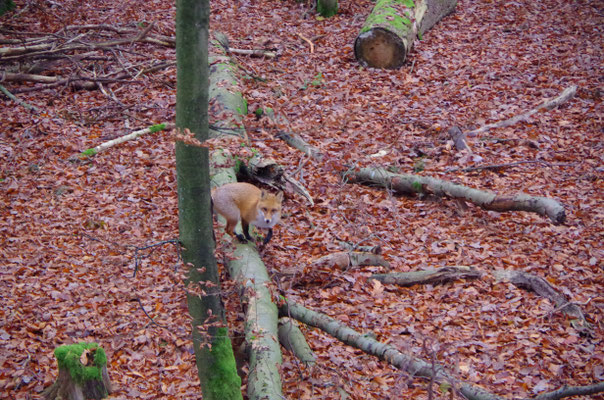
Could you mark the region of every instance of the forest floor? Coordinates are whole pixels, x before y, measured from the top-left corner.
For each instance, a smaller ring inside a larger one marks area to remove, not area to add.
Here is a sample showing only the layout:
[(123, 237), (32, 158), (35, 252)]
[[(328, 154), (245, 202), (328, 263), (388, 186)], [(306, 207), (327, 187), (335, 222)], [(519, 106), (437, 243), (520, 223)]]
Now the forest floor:
[[(603, 49), (604, 5), (603, 1), (460, 0), (455, 11), (422, 37), (401, 70), (385, 71), (361, 68), (354, 58), (353, 43), (373, 3), (367, 0), (340, 2), (340, 14), (328, 20), (318, 20), (306, 2), (212, 0), (211, 28), (227, 35), (234, 49), (271, 48), (279, 54), (275, 60), (237, 56), (238, 63), (255, 78), (240, 83), (251, 113), (244, 119), (251, 147), (279, 162), (306, 186), (316, 205), (287, 192), (283, 221), (262, 257), (280, 293), (419, 358), (436, 359), (460, 379), (506, 397), (527, 397), (564, 386), (585, 385), (604, 380), (604, 202)], [(115, 399), (201, 399), (182, 282), (183, 268), (170, 241), (179, 237), (173, 136), (165, 133), (146, 135), (83, 161), (72, 159), (81, 151), (150, 124), (175, 121), (176, 75), (174, 47), (134, 41), (78, 59), (52, 59), (38, 75), (107, 74), (127, 67), (133, 75), (116, 82), (105, 81), (102, 90), (75, 90), (65, 85), (38, 90), (39, 83), (6, 80), (0, 84), (42, 112), (34, 113), (0, 94), (0, 266), (0, 398), (33, 399), (58, 376), (53, 348), (78, 341), (96, 341), (107, 351)], [(284, 396), (292, 399), (428, 399), (427, 384), (315, 329), (303, 328), (319, 363), (310, 371), (285, 352), (282, 373)], [(18, 9), (0, 18), (0, 40), (50, 36), (64, 42), (70, 25), (105, 24), (138, 29), (154, 21), (154, 33), (174, 37), (174, 1), (57, 1), (18, 1)], [(496, 213), (456, 201), (398, 197), (380, 189), (345, 183), (340, 175), (349, 166), (381, 166), (405, 173), (419, 173), (502, 194), (525, 193), (553, 198), (565, 204), (567, 223), (558, 226), (538, 215), (524, 212)], [(487, 273), (482, 279), (406, 288), (377, 284), (366, 279), (383, 267), (335, 268), (311, 266), (314, 259), (339, 250), (338, 240), (380, 246), (395, 272), (453, 265), (472, 265)], [(498, 269), (522, 270), (541, 276), (583, 308), (593, 328), (593, 337), (582, 337), (552, 302), (488, 275)], [(471, 138), (472, 154), (455, 151), (445, 131), (453, 124), (467, 130), (523, 113), (572, 85), (578, 85), (576, 97), (558, 108), (537, 114), (528, 121)], [(280, 129), (295, 132), (326, 154), (322, 162), (311, 160), (274, 137)], [(235, 342), (242, 339), (241, 307), (236, 292), (225, 276), (225, 301)], [(288, 127), (251, 114), (257, 107), (269, 107), (289, 121)], [(82, 29), (74, 42), (120, 36), (109, 31)], [(518, 162), (510, 167), (466, 172), (450, 169)], [(135, 77), (136, 70), (155, 62), (167, 62), (169, 66)], [(0, 70), (14, 69), (20, 60), (0, 57)], [(303, 38), (313, 39), (313, 50)]]

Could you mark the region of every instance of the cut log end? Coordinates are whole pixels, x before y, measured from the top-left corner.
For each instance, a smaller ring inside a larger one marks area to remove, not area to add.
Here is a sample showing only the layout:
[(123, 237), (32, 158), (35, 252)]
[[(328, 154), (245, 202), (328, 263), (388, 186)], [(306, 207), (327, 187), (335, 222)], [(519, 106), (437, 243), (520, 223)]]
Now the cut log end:
[(359, 35), (356, 39), (354, 49), (356, 58), (363, 66), (377, 68), (396, 69), (401, 67), (405, 61), (406, 55), (405, 47), (401, 39), (393, 33), (385, 29), (377, 27), (369, 30)]

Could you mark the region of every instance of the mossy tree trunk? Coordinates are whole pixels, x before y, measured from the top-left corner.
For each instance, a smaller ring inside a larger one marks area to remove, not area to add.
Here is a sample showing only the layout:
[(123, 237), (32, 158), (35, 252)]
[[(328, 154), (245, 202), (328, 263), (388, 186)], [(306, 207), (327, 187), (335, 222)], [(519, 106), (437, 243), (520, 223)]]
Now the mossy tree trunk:
[(337, 14), (338, 8), (338, 0), (317, 0), (317, 12), (323, 17), (328, 18), (333, 16)]
[(106, 398), (111, 392), (111, 386), (106, 366), (107, 360), (104, 350), (95, 343), (78, 343), (78, 344), (59, 346), (54, 352), (58, 364), (59, 374), (54, 384), (44, 391), (44, 400), (83, 400), (92, 399), (96, 400)]
[(395, 69), (402, 66), (417, 36), (421, 36), (441, 19), (452, 12), (456, 5), (456, 0), (378, 0), (355, 41), (355, 56), (362, 65), (377, 68)]
[(15, 8), (15, 4), (13, 0), (0, 0), (0, 16), (1, 16), (7, 12), (12, 10)]
[[(213, 253), (214, 247), (212, 218), (210, 210), (210, 189), (208, 152), (206, 148), (192, 146), (179, 141), (176, 145), (176, 159), (179, 211), (179, 235), (183, 250), (183, 260), (189, 267), (187, 282), (187, 297), (189, 312), (192, 318), (193, 341), (197, 366), (204, 400), (242, 399), (240, 379), (236, 371), (236, 365), (226, 324), (225, 312), (221, 301), (218, 269)], [(200, 142), (208, 138), (208, 44), (209, 0), (178, 0), (176, 18), (177, 87), (176, 126), (181, 129), (189, 128)]]

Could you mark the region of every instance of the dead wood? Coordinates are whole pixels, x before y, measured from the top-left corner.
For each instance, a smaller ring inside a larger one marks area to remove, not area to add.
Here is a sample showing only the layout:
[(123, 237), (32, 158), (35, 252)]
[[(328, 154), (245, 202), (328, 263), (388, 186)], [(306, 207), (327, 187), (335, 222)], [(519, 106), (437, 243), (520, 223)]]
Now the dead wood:
[(342, 269), (358, 266), (382, 266), (390, 269), (390, 264), (381, 255), (369, 252), (350, 251), (348, 252), (338, 252), (323, 256), (315, 260), (312, 264), (315, 266), (338, 267)]
[(324, 157), (320, 150), (313, 146), (309, 144), (299, 135), (293, 132), (288, 132), (280, 131), (275, 136), (280, 139), (286, 142), (288, 145), (297, 149), (316, 160), (320, 161)]
[(555, 224), (565, 223), (565, 210), (562, 204), (551, 198), (531, 196), (523, 193), (512, 195), (501, 195), (488, 191), (483, 191), (436, 178), (407, 174), (394, 174), (382, 168), (370, 168), (352, 169), (343, 174), (345, 179), (350, 182), (380, 186), (399, 194), (426, 194), (463, 200), (470, 202), (484, 209), (501, 212), (514, 211), (527, 211), (536, 213), (540, 215), (549, 217)]
[[(46, 36), (38, 37), (39, 33), (9, 31), (5, 34), (16, 35), (33, 35), (37, 37), (9, 40), (14, 46), (0, 47), (0, 64), (5, 66), (0, 72), (0, 81), (28, 81), (42, 83), (42, 85), (20, 89), (11, 89), (14, 94), (62, 86), (69, 86), (75, 89), (93, 90), (101, 88), (102, 84), (116, 82), (137, 83), (135, 76), (157, 70), (172, 64), (150, 62), (151, 65), (135, 66), (124, 61), (116, 55), (132, 53), (132, 45), (140, 41), (159, 45), (174, 46), (174, 40), (161, 35), (152, 35), (153, 23), (141, 30), (100, 24), (94, 25), (68, 26), (60, 31)], [(81, 61), (110, 61), (114, 59), (122, 68), (110, 74), (99, 75), (94, 66), (83, 65)], [(47, 75), (39, 74), (46, 69), (65, 70), (60, 63), (64, 60), (77, 65), (78, 72), (69, 76)], [(107, 38), (106, 32), (116, 35), (127, 35), (127, 37)], [(96, 40), (87, 39), (95, 32)], [(104, 31), (104, 37), (99, 37), (99, 31)], [(49, 59), (53, 61), (40, 62), (39, 59)], [(112, 58), (106, 55), (112, 53)]]
[(290, 318), (282, 317), (279, 320), (278, 329), (279, 341), (283, 347), (291, 352), (302, 362), (307, 366), (315, 364), (316, 360), (314, 355), (296, 321)]
[(577, 86), (571, 86), (564, 90), (558, 97), (545, 101), (534, 109), (500, 122), (489, 124), (475, 130), (470, 131), (466, 135), (470, 137), (476, 136), (479, 134), (495, 128), (500, 128), (510, 126), (519, 122), (526, 120), (533, 115), (541, 111), (550, 110), (560, 105), (573, 98), (577, 90)]
[(466, 135), (462, 132), (460, 128), (456, 126), (453, 126), (448, 129), (448, 133), (453, 141), (455, 146), (457, 150), (461, 150), (468, 149), (471, 153), (471, 150), (467, 143), (466, 139)]
[(476, 268), (469, 266), (448, 266), (439, 268), (420, 271), (414, 271), (402, 273), (378, 274), (374, 274), (369, 278), (377, 280), (385, 284), (395, 284), (403, 286), (411, 286), (417, 284), (440, 284), (461, 279), (478, 279), (483, 275)]
[(556, 306), (556, 311), (561, 311), (567, 316), (571, 318), (571, 324), (577, 331), (586, 336), (593, 337), (593, 332), (590, 325), (587, 321), (580, 307), (575, 303), (569, 301), (567, 297), (552, 286), (544, 279), (536, 275), (521, 271), (497, 271), (495, 275), (500, 279), (507, 280), (519, 288), (534, 292), (540, 296), (546, 298)]
[(312, 206), (315, 204), (309, 192), (305, 189), (303, 185), (285, 171), (283, 167), (277, 163), (272, 159), (256, 155), (249, 161), (247, 165), (242, 165), (238, 173), (247, 180), (256, 181), (280, 190), (297, 193), (307, 199)]
[(406, 372), (413, 377), (433, 378), (439, 383), (449, 383), (468, 399), (473, 400), (493, 399), (502, 400), (504, 399), (489, 393), (483, 389), (454, 379), (441, 365), (431, 363), (422, 359), (402, 353), (393, 346), (377, 341), (369, 334), (362, 334), (350, 328), (344, 324), (326, 315), (308, 309), (288, 299), (280, 308), (280, 315), (294, 318), (299, 321), (322, 330), (346, 344), (359, 349), (369, 354), (373, 355)]

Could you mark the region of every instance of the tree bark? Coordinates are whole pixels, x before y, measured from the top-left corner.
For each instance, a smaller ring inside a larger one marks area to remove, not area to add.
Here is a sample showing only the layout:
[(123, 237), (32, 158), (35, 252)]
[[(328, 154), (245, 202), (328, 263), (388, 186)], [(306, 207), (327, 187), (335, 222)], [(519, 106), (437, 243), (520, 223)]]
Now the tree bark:
[(374, 274), (369, 278), (374, 279), (386, 284), (397, 284), (403, 286), (411, 286), (417, 284), (438, 284), (447, 282), (458, 279), (475, 279), (481, 277), (481, 273), (473, 267), (463, 266), (450, 266), (436, 269), (420, 271), (414, 271), (403, 273), (379, 274)]
[(323, 17), (328, 18), (333, 16), (337, 14), (338, 8), (338, 0), (317, 0), (317, 12)]
[[(213, 224), (210, 209), (210, 188), (208, 150), (203, 147), (188, 145), (181, 141), (176, 141), (176, 159), (179, 212), (179, 236), (181, 244), (183, 261), (190, 266), (186, 280), (188, 309), (192, 319), (192, 333), (197, 367), (204, 400), (242, 399), (241, 380), (237, 374), (235, 360), (228, 332), (224, 309), (220, 295), (220, 283), (217, 265), (214, 256)], [(177, 89), (176, 126), (182, 129), (188, 128), (195, 134), (195, 138), (201, 142), (208, 138), (208, 44), (209, 0), (178, 0), (176, 20), (177, 52)]]
[(465, 200), (477, 205), (484, 209), (501, 212), (512, 211), (525, 211), (534, 212), (548, 217), (556, 224), (565, 223), (565, 211), (564, 206), (555, 200), (549, 198), (532, 196), (521, 193), (514, 195), (499, 195), (492, 192), (479, 190), (456, 184), (451, 182), (424, 176), (405, 174), (395, 174), (381, 168), (362, 168), (360, 169), (346, 172), (346, 177), (352, 182), (377, 185), (384, 187), (400, 194), (429, 194)]
[(243, 117), (248, 113), (247, 102), (244, 98), (237, 83), (237, 65), (231, 61), (230, 57), (218, 54), (226, 52), (225, 47), (217, 43), (212, 43), (212, 55), (209, 59), (210, 69), (209, 85), (210, 113), (215, 117), (216, 121), (211, 125), (210, 136), (214, 137), (224, 133), (245, 137), (245, 131), (243, 127)]
[(473, 400), (503, 400), (502, 398), (492, 394), (479, 387), (458, 381), (448, 374), (442, 366), (433, 364), (424, 360), (402, 353), (393, 346), (379, 342), (369, 336), (357, 332), (329, 316), (313, 311), (291, 301), (287, 301), (280, 309), (280, 315), (288, 316), (308, 325), (316, 327), (347, 344), (375, 356), (408, 373), (412, 376), (433, 378), (440, 383), (449, 383), (468, 399)]
[(269, 288), (270, 280), (265, 266), (261, 260), (254, 246), (250, 243), (245, 244), (237, 243), (233, 255), (233, 259), (228, 262), (228, 268), (232, 279), (236, 281), (243, 290), (243, 302), (246, 306), (245, 321), (245, 336), (250, 352), (250, 365), (247, 386), (247, 392), (250, 400), (279, 400), (283, 399), (279, 367), (283, 361), (279, 346), (278, 333), (278, 310), (273, 302)]
[[(282, 399), (281, 379), (279, 373), (279, 367), (282, 362), (282, 358), (278, 343), (278, 315), (276, 306), (271, 301), (272, 297), (268, 287), (270, 280), (265, 266), (261, 260), (255, 248), (251, 243), (243, 244), (234, 242), (235, 250), (232, 258), (226, 262), (231, 277), (242, 289), (242, 304), (246, 305), (245, 320), (245, 338), (249, 352), (250, 365), (248, 378), (247, 393), (250, 400), (263, 399), (271, 399), (278, 400)], [(211, 167), (212, 171), (212, 182), (215, 186), (219, 186), (236, 181), (236, 175), (233, 168), (215, 167), (228, 163), (229, 157), (222, 152), (216, 150), (212, 155)]]
[(456, 0), (395, 0), (378, 0), (356, 39), (354, 47), (357, 60), (364, 66), (377, 68), (396, 69), (402, 66), (411, 48), (416, 37), (422, 35), (440, 20), (452, 12), (456, 5)]
[(569, 301), (567, 297), (552, 286), (544, 279), (536, 275), (520, 271), (506, 271), (497, 270), (494, 274), (497, 278), (507, 280), (519, 288), (532, 291), (541, 296), (546, 298), (551, 302), (566, 315), (571, 318), (571, 324), (577, 331), (586, 336), (593, 337), (594, 334), (590, 325), (587, 321), (580, 307), (576, 304)]
[(293, 353), (297, 358), (307, 366), (315, 364), (316, 360), (314, 355), (296, 321), (290, 318), (284, 317), (279, 319), (278, 331), (279, 339), (282, 346)]

